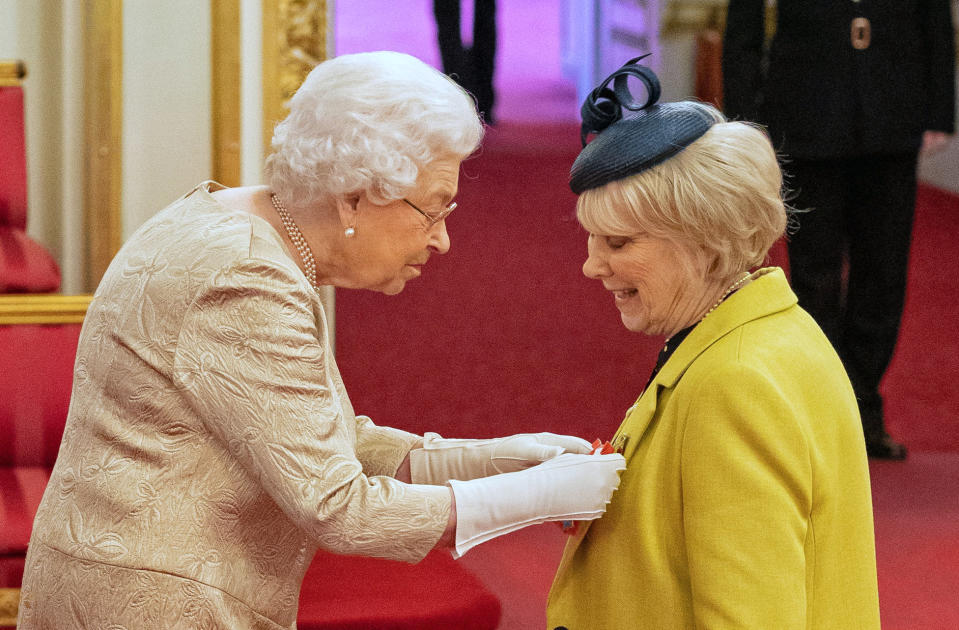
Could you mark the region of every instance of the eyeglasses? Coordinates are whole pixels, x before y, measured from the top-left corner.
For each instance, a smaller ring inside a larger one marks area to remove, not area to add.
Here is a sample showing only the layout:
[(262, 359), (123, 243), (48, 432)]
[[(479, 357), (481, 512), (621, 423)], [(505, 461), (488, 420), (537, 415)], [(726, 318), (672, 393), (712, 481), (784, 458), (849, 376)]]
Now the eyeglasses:
[(426, 227), (428, 230), (436, 224), (445, 219), (453, 212), (457, 206), (457, 202), (452, 202), (437, 214), (430, 214), (424, 211), (404, 197), (402, 200), (424, 217), (425, 217), (428, 223)]

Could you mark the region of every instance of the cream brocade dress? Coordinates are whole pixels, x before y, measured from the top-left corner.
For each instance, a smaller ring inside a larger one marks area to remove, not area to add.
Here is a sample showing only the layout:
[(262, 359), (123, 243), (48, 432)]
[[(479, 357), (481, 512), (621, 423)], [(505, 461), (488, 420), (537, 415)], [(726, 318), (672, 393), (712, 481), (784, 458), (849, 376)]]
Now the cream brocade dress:
[(23, 583), (19, 625), (20, 630), (81, 628), (114, 630), (227, 628), (234, 630), (295, 628), (300, 583), (317, 549), (417, 562), (433, 547), (446, 526), (451, 503), (446, 487), (401, 484), (392, 477), (417, 435), (374, 425), (369, 418), (355, 415), (332, 356), (322, 306), (275, 230), (264, 220), (223, 206), (209, 192), (220, 186), (208, 181), (149, 220), (129, 239), (110, 266), (91, 303), (80, 337), (71, 403), (59, 456), (34, 524)]

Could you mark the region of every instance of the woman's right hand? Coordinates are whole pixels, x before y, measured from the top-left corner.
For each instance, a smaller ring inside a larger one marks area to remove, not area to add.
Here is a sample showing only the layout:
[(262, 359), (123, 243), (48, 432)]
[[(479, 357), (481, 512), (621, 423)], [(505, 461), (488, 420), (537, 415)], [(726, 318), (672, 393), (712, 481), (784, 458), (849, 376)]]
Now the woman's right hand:
[(459, 557), (475, 545), (526, 526), (548, 521), (591, 520), (598, 518), (604, 513), (613, 493), (619, 485), (619, 473), (625, 470), (625, 461), (622, 455), (614, 453), (605, 455), (562, 454), (539, 465), (525, 470), (465, 481), (449, 481), (454, 495), (455, 519), (455, 531), (454, 556)]

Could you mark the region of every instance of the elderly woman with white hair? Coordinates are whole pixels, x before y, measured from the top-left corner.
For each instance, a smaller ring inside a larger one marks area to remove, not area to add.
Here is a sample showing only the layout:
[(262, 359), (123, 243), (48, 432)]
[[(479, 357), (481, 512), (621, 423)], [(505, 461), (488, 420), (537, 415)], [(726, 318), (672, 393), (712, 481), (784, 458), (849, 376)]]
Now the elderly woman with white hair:
[(618, 455), (589, 455), (590, 445), (578, 438), (542, 433), (481, 440), (447, 440), (379, 426), (354, 412), (334, 361), (318, 290), (322, 285), (397, 293), (423, 272), (430, 257), (450, 249), (445, 223), (454, 208), (460, 162), (477, 148), (483, 131), (473, 101), (453, 81), (410, 56), (385, 52), (343, 56), (318, 65), (293, 97), (289, 116), (277, 126), (267, 167), (270, 185), (230, 189), (207, 181), (146, 222), (120, 250), (97, 289), (80, 338), (73, 395), (60, 453), (35, 521), (23, 581), (19, 628), (293, 629), (301, 581), (317, 549), (416, 562), (434, 547), (450, 548), (456, 556), (493, 537), (545, 520), (599, 518), (617, 485), (624, 458)]
[[(779, 267), (758, 268), (787, 226), (780, 168), (768, 137), (757, 127), (725, 120), (715, 108), (696, 102), (658, 103), (659, 79), (636, 59), (622, 67), (594, 91), (583, 107), (583, 149), (571, 168), (570, 185), (579, 196), (576, 216), (589, 235), (583, 274), (604, 284), (627, 330), (666, 339), (646, 388), (628, 411), (611, 443), (628, 461), (620, 487), (603, 518), (578, 528), (568, 543), (550, 593), (548, 613), (549, 629), (584, 630), (726, 628), (774, 629), (879, 628), (879, 616), (869, 474), (855, 397), (841, 361), (816, 322), (802, 309)], [(627, 82), (643, 80), (649, 93), (645, 104), (634, 100)]]

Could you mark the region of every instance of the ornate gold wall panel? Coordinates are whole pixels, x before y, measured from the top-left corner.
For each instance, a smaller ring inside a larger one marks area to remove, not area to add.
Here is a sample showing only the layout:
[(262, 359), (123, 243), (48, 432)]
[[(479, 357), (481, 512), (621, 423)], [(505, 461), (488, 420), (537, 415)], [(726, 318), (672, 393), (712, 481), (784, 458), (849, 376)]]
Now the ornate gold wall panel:
[(263, 128), (265, 153), (269, 154), (273, 128), (287, 114), (287, 103), (311, 69), (326, 58), (328, 49), (327, 34), (327, 2), (323, 0), (263, 0)]
[(85, 99), (85, 141), (86, 153), (84, 161), (85, 211), (89, 247), (87, 285), (91, 289), (98, 284), (110, 261), (122, 244), (122, 213), (121, 200), (122, 178), (122, 0), (89, 0), (85, 5), (85, 29), (87, 34), (84, 53)]
[(211, 0), (211, 44), (212, 62), (211, 66), (212, 88), (212, 179), (230, 187), (239, 186), (241, 182), (241, 93), (240, 0)]
[[(329, 38), (329, 24), (327, 19), (328, 3), (324, 0), (262, 0), (263, 57), (263, 122), (262, 126), (264, 157), (270, 153), (274, 126), (288, 114), (288, 102), (312, 68), (327, 57), (327, 51), (331, 49)], [(331, 329), (330, 342), (335, 345), (335, 292), (332, 286), (321, 287), (320, 297)]]

